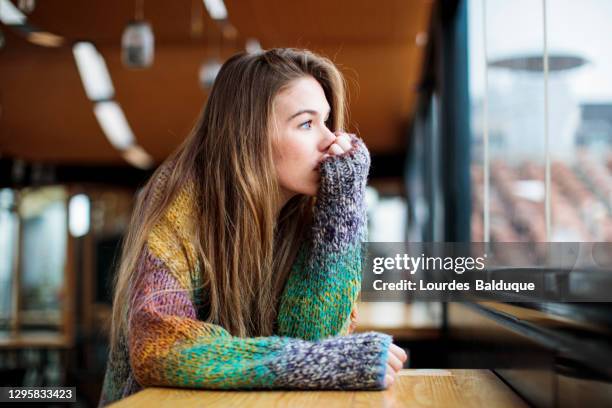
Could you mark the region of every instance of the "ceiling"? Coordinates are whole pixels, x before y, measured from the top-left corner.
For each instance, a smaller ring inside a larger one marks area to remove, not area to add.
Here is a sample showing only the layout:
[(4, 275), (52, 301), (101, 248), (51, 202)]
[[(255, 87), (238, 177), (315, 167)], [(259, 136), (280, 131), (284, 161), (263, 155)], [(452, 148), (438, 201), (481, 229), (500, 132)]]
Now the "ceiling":
[[(139, 144), (158, 161), (163, 160), (189, 132), (206, 100), (207, 94), (199, 88), (197, 78), (199, 66), (216, 48), (221, 37), (219, 27), (208, 18), (200, 0), (167, 1), (149, 0), (144, 3), (145, 18), (151, 22), (156, 38), (155, 63), (150, 69), (130, 70), (121, 66), (120, 41), (124, 26), (134, 15), (134, 2), (114, 0), (55, 0), (40, 1), (28, 20), (32, 25), (66, 38), (66, 45), (58, 48), (47, 48), (31, 44), (7, 27), (0, 27), (6, 36), (6, 46), (0, 52), (0, 155), (34, 161), (60, 163), (123, 164), (122, 156), (108, 142), (98, 124), (79, 77), (71, 50), (71, 42), (90, 39), (104, 56), (113, 81), (117, 101), (122, 107)], [(225, 0), (230, 22), (239, 31), (237, 39), (223, 42), (222, 56), (226, 57), (241, 50), (247, 37), (256, 37), (264, 48), (293, 46), (308, 48), (326, 55), (336, 62), (346, 76), (349, 87), (351, 130), (360, 134), (374, 153), (396, 153), (404, 148), (406, 130), (411, 117), (424, 51), (415, 41), (418, 33), (427, 32), (433, 0), (339, 0), (333, 1)], [(202, 22), (202, 34), (192, 33), (192, 22)]]

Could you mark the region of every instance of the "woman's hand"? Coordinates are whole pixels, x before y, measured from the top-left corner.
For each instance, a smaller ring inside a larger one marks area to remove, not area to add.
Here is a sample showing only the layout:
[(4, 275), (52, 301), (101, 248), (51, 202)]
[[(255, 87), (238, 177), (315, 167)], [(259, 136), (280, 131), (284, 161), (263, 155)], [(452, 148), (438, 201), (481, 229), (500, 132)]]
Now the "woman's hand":
[(384, 384), (385, 388), (391, 386), (395, 381), (396, 376), (398, 372), (402, 369), (403, 365), (407, 359), (407, 355), (405, 351), (396, 345), (392, 343), (389, 348), (388, 356), (387, 361), (387, 367)]
[(358, 315), (358, 311), (357, 306), (355, 303), (351, 312), (350, 319), (350, 323), (348, 331), (348, 335), (354, 333), (357, 327)]
[(344, 153), (348, 151), (352, 148), (352, 145), (349, 134), (341, 131), (337, 131), (333, 133), (336, 135), (336, 140), (331, 144), (323, 158), (328, 157), (332, 155), (339, 155)]
[[(404, 350), (394, 344), (390, 344), (387, 361), (386, 372), (385, 376), (384, 387), (387, 388), (394, 383), (396, 375), (402, 368), (407, 359), (407, 355)], [(353, 333), (357, 325), (358, 313), (357, 305), (354, 305), (350, 318), (351, 322), (349, 330), (349, 334)]]
[(328, 150), (330, 154), (341, 154), (351, 149), (352, 145), (351, 143), (349, 134), (343, 132), (337, 131), (333, 133), (336, 135), (336, 139), (334, 143), (330, 146), (329, 150)]

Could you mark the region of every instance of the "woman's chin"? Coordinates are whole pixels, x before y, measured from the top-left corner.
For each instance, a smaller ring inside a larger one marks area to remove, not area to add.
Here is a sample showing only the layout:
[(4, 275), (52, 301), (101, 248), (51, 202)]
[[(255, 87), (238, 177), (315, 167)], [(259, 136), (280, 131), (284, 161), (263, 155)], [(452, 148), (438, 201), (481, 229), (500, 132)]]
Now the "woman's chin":
[(318, 192), (319, 187), (319, 183), (317, 182), (310, 185), (308, 186), (303, 189), (302, 194), (309, 196), (316, 196)]

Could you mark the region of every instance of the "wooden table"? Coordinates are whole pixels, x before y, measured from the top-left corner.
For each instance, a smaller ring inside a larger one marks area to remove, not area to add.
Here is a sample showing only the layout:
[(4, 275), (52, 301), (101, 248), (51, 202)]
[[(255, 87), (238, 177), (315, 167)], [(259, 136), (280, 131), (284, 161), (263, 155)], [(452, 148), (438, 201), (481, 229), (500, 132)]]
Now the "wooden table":
[(169, 388), (148, 388), (116, 403), (111, 407), (142, 407), (163, 406), (174, 407), (304, 407), (320, 407), (327, 408), (353, 406), (384, 407), (526, 407), (525, 403), (489, 370), (426, 370), (409, 369), (401, 371), (397, 382), (387, 390), (383, 391), (227, 391), (192, 390)]

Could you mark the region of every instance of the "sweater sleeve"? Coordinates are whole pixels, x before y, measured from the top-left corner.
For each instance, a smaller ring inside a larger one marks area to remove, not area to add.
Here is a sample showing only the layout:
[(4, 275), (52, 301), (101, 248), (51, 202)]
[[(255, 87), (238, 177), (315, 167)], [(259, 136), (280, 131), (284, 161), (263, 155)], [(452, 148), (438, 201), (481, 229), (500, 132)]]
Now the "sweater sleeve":
[(351, 312), (356, 305), (361, 283), (361, 272), (363, 260), (362, 244), (367, 238), (367, 221), (365, 203), (365, 189), (370, 163), (369, 153), (363, 141), (351, 134), (352, 148), (343, 154), (329, 157), (320, 164), (320, 185), (314, 209), (312, 231), (299, 251), (281, 297), (277, 322), (277, 334), (309, 340), (317, 340), (340, 334), (348, 334)]
[(134, 285), (127, 335), (131, 369), (136, 380), (142, 386), (163, 386), (220, 389), (292, 388), (301, 389), (379, 389), (383, 386), (390, 336), (378, 333), (368, 333), (327, 339), (314, 342), (279, 336), (244, 338), (232, 336), (220, 326), (197, 320), (195, 307), (189, 292), (162, 259), (146, 247), (140, 265), (139, 278)]

